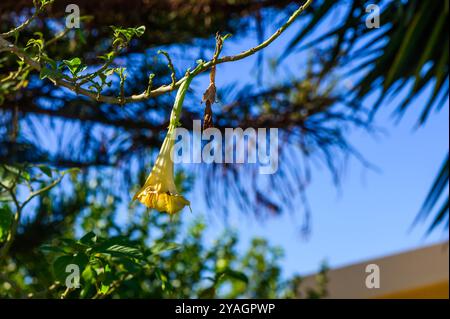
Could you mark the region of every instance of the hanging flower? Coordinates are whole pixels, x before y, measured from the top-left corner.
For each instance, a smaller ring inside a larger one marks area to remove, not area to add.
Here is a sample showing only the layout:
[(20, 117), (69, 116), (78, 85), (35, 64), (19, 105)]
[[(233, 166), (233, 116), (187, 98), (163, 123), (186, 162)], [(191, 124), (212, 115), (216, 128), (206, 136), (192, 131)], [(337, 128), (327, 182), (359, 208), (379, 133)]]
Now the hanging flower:
[(186, 206), (191, 204), (177, 191), (174, 180), (174, 164), (171, 157), (171, 153), (174, 145), (173, 131), (169, 131), (165, 139), (155, 164), (143, 187), (136, 194), (133, 199), (137, 199), (149, 208), (153, 208), (161, 212), (166, 212), (173, 215), (181, 210)]
[(179, 119), (181, 112), (182, 104), (189, 85), (192, 80), (192, 76), (187, 76), (186, 80), (182, 83), (178, 91), (172, 111), (170, 119), (169, 129), (152, 170), (144, 185), (134, 196), (133, 200), (138, 200), (146, 206), (157, 210), (161, 212), (166, 212), (171, 215), (180, 211), (186, 206), (190, 205), (189, 201), (177, 191), (174, 180), (174, 164), (171, 156), (175, 140), (175, 130), (179, 123)]

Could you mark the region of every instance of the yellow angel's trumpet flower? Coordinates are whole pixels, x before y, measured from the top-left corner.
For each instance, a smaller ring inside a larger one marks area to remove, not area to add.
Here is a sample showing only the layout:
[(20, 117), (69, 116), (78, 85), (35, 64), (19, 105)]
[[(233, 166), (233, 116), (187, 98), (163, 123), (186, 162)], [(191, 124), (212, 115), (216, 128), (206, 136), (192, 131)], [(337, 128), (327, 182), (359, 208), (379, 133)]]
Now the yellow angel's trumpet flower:
[(146, 206), (157, 210), (161, 212), (166, 212), (172, 215), (182, 210), (185, 206), (190, 205), (190, 202), (177, 192), (174, 180), (174, 164), (171, 156), (175, 140), (175, 130), (178, 125), (184, 98), (193, 76), (187, 73), (186, 78), (179, 88), (171, 114), (168, 132), (166, 136), (154, 166), (144, 185), (135, 195), (133, 200), (137, 199)]
[(173, 133), (169, 130), (153, 168), (144, 185), (134, 196), (133, 200), (137, 199), (146, 206), (157, 210), (161, 212), (166, 212), (173, 215), (183, 209), (186, 205), (190, 205), (190, 202), (183, 197), (177, 190), (175, 185), (173, 172), (174, 168), (174, 164), (171, 158), (171, 154), (174, 143)]

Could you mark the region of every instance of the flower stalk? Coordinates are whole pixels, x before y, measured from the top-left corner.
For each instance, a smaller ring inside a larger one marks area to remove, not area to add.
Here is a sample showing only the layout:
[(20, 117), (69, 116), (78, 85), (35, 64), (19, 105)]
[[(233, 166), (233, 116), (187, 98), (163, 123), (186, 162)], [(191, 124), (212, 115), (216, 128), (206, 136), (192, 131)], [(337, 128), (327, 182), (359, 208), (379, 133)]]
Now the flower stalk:
[(186, 206), (190, 205), (189, 201), (177, 191), (174, 179), (174, 163), (172, 157), (172, 153), (175, 140), (175, 130), (180, 124), (181, 111), (185, 96), (194, 76), (187, 76), (185, 80), (178, 89), (173, 108), (171, 113), (168, 131), (161, 148), (153, 168), (144, 185), (134, 196), (133, 200), (138, 200), (149, 208), (155, 209), (161, 212), (166, 212), (172, 215), (180, 211)]

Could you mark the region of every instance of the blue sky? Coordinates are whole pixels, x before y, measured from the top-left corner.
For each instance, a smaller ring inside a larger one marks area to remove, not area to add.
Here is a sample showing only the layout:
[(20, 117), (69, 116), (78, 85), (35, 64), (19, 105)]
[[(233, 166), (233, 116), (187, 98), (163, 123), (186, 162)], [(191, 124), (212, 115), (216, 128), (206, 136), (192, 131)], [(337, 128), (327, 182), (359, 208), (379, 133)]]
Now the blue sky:
[[(285, 250), (286, 255), (282, 264), (286, 275), (298, 272), (304, 274), (316, 271), (324, 259), (331, 267), (335, 267), (401, 251), (444, 240), (449, 237), (445, 232), (437, 231), (425, 238), (426, 225), (419, 225), (411, 229), (411, 225), (424, 198), (447, 151), (448, 143), (448, 107), (437, 116), (432, 116), (425, 128), (412, 132), (411, 128), (417, 119), (416, 111), (409, 113), (399, 125), (394, 125), (389, 118), (390, 112), (381, 112), (378, 117), (378, 122), (382, 122), (389, 135), (377, 140), (365, 133), (353, 134), (348, 138), (370, 161), (379, 167), (380, 172), (375, 172), (362, 167), (355, 161), (350, 161), (348, 171), (342, 181), (342, 186), (339, 191), (332, 183), (326, 170), (314, 171), (313, 181), (307, 192), (312, 212), (312, 232), (306, 240), (299, 233), (301, 211), (294, 216), (288, 214), (268, 219), (262, 222), (250, 217), (243, 218), (241, 213), (233, 213), (230, 218), (230, 225), (239, 231), (242, 248), (246, 247), (252, 237), (259, 236), (267, 238), (271, 244), (278, 245)], [(209, 239), (214, 239), (217, 234), (217, 230), (223, 228), (222, 220), (216, 215), (206, 217), (209, 223)], [(198, 211), (194, 202), (194, 212)]]
[[(448, 102), (439, 114), (432, 114), (423, 128), (413, 130), (426, 96), (427, 91), (412, 106), (398, 125), (391, 116), (396, 101), (386, 101), (373, 123), (388, 132), (376, 138), (363, 131), (353, 131), (347, 139), (372, 163), (378, 167), (380, 171), (373, 171), (364, 167), (355, 160), (351, 159), (339, 189), (334, 186), (329, 172), (325, 169), (314, 169), (312, 183), (306, 191), (312, 212), (311, 233), (307, 239), (303, 238), (299, 230), (302, 224), (302, 205), (298, 203), (299, 211), (262, 221), (238, 211), (231, 212), (228, 224), (239, 232), (241, 250), (247, 248), (251, 238), (257, 236), (267, 238), (271, 244), (282, 247), (286, 255), (281, 262), (285, 276), (295, 273), (306, 274), (317, 271), (322, 262), (326, 261), (332, 268), (429, 244), (448, 239), (448, 233), (437, 231), (425, 238), (426, 225), (420, 225), (410, 230), (411, 225), (432, 183), (448, 149), (449, 141)], [(218, 66), (216, 83), (219, 88), (236, 81), (241, 85), (254, 82), (256, 74), (256, 55), (244, 60)], [(200, 197), (199, 188), (195, 188), (188, 196), (192, 204), (193, 214), (189, 214), (187, 209), (182, 213), (187, 222), (203, 215), (208, 225), (207, 241), (212, 241), (225, 228), (221, 215), (207, 210), (203, 201), (192, 200)], [(289, 74), (297, 74), (308, 53), (291, 55), (278, 69), (277, 74), (270, 77), (266, 67), (266, 84), (283, 81)], [(281, 54), (289, 41), (298, 29), (298, 22), (264, 51), (265, 59), (276, 58)], [(257, 44), (254, 34), (243, 38), (232, 38), (225, 43), (223, 55), (234, 54)], [(174, 62), (180, 69), (183, 64), (192, 66), (194, 51), (186, 52), (182, 48)], [(208, 77), (204, 76), (194, 79), (193, 86), (200, 100), (202, 88), (207, 88)], [(177, 56), (177, 49), (166, 48), (172, 56)], [(328, 27), (332, 24), (332, 20), (327, 22)], [(278, 19), (269, 20), (275, 24)]]
[[(340, 188), (335, 187), (326, 169), (314, 169), (312, 185), (306, 190), (312, 211), (312, 232), (306, 240), (302, 237), (299, 230), (302, 222), (300, 211), (261, 221), (238, 212), (230, 213), (229, 225), (239, 232), (242, 250), (247, 247), (252, 237), (259, 236), (267, 238), (271, 244), (282, 247), (286, 255), (282, 262), (284, 274), (289, 275), (295, 273), (306, 274), (317, 271), (322, 261), (326, 261), (331, 268), (414, 248), (448, 239), (448, 232), (439, 230), (425, 237), (427, 225), (422, 224), (411, 229), (412, 223), (425, 197), (448, 150), (449, 140), (448, 103), (438, 114), (433, 113), (424, 127), (414, 130), (422, 106), (427, 95), (427, 91), (415, 101), (398, 125), (391, 116), (396, 101), (386, 101), (373, 123), (384, 130), (385, 134), (374, 137), (363, 131), (354, 131), (348, 135), (348, 140), (372, 163), (378, 167), (378, 171), (367, 169), (355, 160), (350, 160)], [(217, 87), (236, 81), (241, 84), (254, 81), (256, 56), (244, 60), (218, 66)], [(224, 227), (222, 217), (206, 210), (202, 202), (194, 202), (192, 207), (195, 214), (186, 214), (188, 221), (203, 214), (208, 224), (208, 240), (213, 240)], [(298, 23), (294, 25), (264, 52), (266, 58), (275, 58), (283, 51), (292, 35), (298, 30)], [(255, 45), (256, 37), (249, 36), (236, 42), (232, 41), (226, 42), (224, 54), (233, 54)], [(291, 72), (296, 72), (296, 68), (305, 55), (294, 54), (285, 61), (276, 76), (278, 81)], [(208, 79), (204, 77), (194, 82), (194, 86), (203, 87)]]

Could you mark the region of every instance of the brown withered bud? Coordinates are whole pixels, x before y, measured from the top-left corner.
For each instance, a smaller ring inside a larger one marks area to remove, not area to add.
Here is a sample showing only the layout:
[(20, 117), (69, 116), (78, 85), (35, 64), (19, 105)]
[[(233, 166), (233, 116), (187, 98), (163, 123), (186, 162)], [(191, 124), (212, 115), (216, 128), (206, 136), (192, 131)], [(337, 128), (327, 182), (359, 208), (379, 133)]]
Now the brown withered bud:
[(216, 45), (214, 55), (212, 60), (213, 64), (211, 68), (210, 75), (210, 83), (208, 87), (204, 93), (203, 96), (202, 102), (205, 102), (205, 108), (203, 120), (203, 130), (213, 127), (213, 118), (212, 120), (213, 115), (211, 106), (216, 102), (216, 88), (215, 84), (216, 68), (215, 64), (221, 51), (223, 46), (223, 42), (224, 38), (223, 39), (218, 32), (216, 35)]
[(203, 96), (202, 102), (205, 102), (206, 104), (208, 101), (211, 106), (216, 100), (216, 88), (214, 83), (212, 81), (204, 93)]
[(205, 108), (203, 120), (203, 130), (214, 127), (213, 126), (213, 121), (212, 117), (213, 115), (211, 107), (214, 102), (215, 104), (216, 98), (216, 88), (214, 83), (210, 83), (210, 84), (205, 92), (204, 92), (202, 101), (205, 102)]

